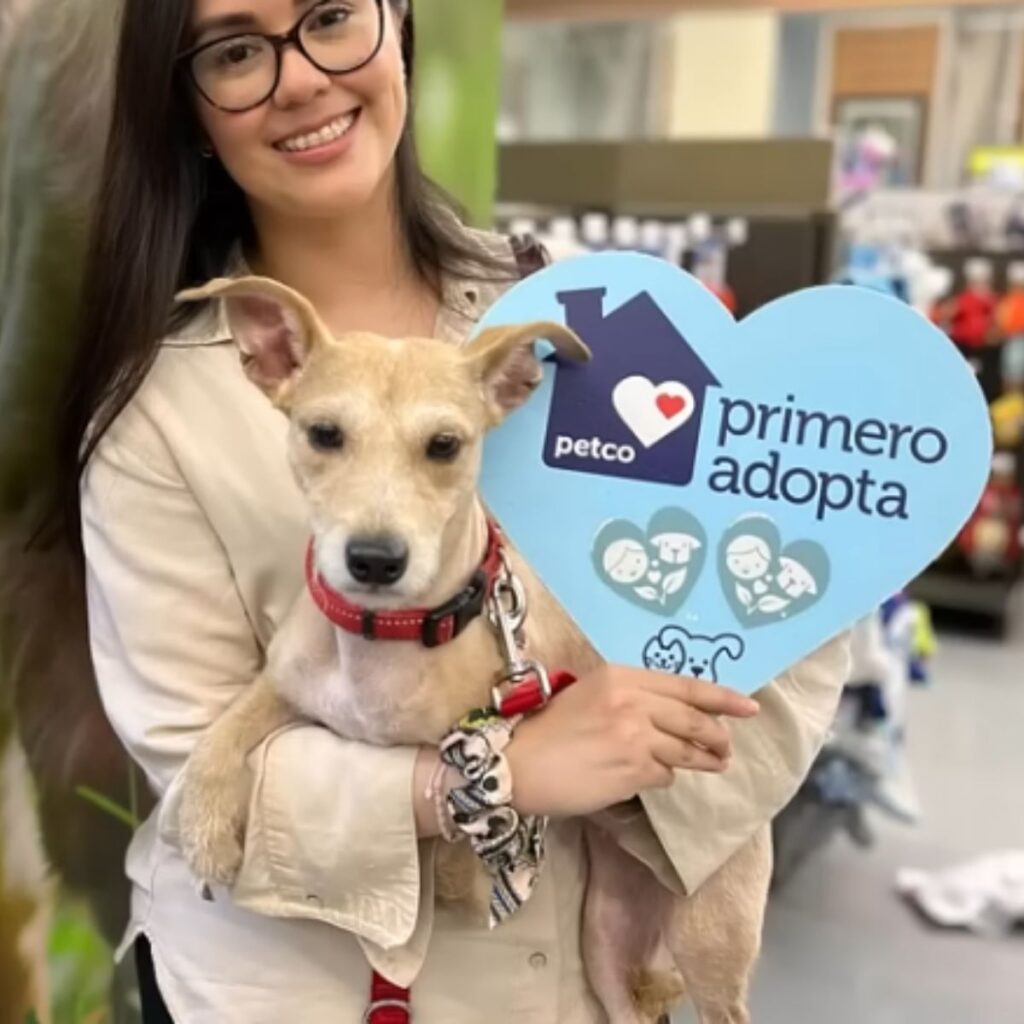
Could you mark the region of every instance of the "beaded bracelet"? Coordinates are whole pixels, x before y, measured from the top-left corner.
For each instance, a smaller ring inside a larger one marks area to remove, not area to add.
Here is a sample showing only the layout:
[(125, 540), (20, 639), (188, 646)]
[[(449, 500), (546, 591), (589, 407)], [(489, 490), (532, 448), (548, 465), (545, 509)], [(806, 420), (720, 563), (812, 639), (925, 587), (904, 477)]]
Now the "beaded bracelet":
[(504, 752), (521, 717), (505, 718), (492, 709), (478, 709), (465, 716), (440, 744), (441, 763), (458, 769), (465, 784), (449, 790), (447, 803), (453, 825), (465, 836), (493, 879), (490, 902), (490, 927), (494, 927), (510, 917), (526, 902), (536, 884), (543, 859), (547, 819), (520, 815), (512, 805), (512, 777)]

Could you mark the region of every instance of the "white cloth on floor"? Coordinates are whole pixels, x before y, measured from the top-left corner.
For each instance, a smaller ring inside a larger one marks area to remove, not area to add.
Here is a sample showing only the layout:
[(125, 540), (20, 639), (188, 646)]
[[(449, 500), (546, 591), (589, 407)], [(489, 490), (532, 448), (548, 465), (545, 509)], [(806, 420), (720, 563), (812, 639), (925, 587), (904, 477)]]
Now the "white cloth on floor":
[(998, 851), (959, 866), (936, 872), (907, 868), (898, 872), (896, 885), (899, 892), (910, 900), (934, 923), (948, 927), (960, 927), (984, 934), (1005, 933), (1024, 920), (1024, 850)]

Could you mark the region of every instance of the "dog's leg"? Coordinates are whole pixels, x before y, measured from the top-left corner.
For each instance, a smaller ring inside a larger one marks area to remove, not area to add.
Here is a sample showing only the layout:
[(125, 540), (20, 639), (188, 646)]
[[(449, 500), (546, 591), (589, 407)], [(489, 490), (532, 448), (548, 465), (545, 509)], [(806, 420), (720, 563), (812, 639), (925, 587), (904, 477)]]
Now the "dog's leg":
[(748, 1024), (750, 1018), (747, 1004), (750, 984), (759, 952), (772, 860), (770, 832), (764, 828), (699, 889), (684, 900), (677, 901), (666, 934), (667, 943), (696, 1007), (701, 1024)]
[(249, 797), (250, 781), (246, 761), (251, 750), (276, 729), (299, 717), (296, 711), (278, 697), (265, 672), (208, 728), (197, 744), (186, 765), (178, 823), (183, 855), (198, 879), (215, 884), (230, 885), (235, 879), (243, 857), (242, 845)]
[(655, 1024), (681, 1000), (683, 993), (682, 982), (662, 941), (662, 936), (672, 902), (668, 894), (645, 866), (625, 852), (610, 838), (593, 826), (587, 826), (587, 836), (590, 870), (584, 913), (583, 953), (590, 984), (613, 1024)]

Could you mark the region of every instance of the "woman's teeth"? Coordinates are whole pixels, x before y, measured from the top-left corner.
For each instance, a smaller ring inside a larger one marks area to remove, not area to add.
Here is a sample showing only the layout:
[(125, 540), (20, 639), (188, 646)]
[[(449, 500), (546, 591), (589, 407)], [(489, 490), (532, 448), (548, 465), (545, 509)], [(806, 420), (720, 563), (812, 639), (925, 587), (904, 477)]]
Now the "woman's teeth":
[(356, 111), (337, 119), (316, 132), (304, 135), (296, 136), (276, 144), (276, 148), (291, 152), (299, 152), (327, 144), (339, 138), (348, 132), (356, 120)]

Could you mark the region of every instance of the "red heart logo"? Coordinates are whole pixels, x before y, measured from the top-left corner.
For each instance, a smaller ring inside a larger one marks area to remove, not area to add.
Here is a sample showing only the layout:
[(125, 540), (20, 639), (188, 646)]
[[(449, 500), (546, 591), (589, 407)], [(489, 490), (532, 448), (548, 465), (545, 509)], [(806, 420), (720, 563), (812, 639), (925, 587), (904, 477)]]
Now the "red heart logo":
[(656, 403), (658, 409), (666, 419), (671, 419), (682, 413), (686, 406), (686, 402), (683, 396), (663, 394), (658, 396)]

